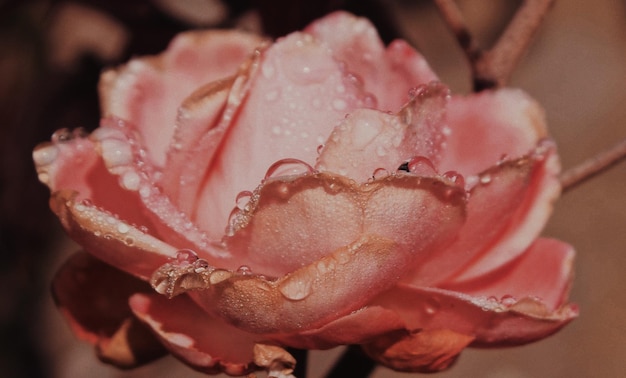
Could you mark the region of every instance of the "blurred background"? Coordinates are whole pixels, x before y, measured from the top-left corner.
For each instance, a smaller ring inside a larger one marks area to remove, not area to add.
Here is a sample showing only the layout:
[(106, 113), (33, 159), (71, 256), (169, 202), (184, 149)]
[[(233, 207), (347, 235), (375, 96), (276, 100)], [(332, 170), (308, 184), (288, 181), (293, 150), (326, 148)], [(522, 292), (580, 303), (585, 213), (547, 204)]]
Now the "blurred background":
[[(104, 67), (119, 64), (136, 55), (162, 52), (173, 35), (182, 30), (211, 27), (236, 27), (278, 36), (299, 28), (331, 10), (342, 8), (372, 18), (386, 42), (398, 36), (407, 39), (424, 54), (433, 68), (455, 93), (467, 93), (472, 89), (466, 60), (430, 0), (229, 1), (201, 0), (104, 1), (0, 0), (0, 284), (3, 288), (0, 303), (0, 371), (4, 377), (89, 377), (119, 378), (185, 376), (202, 377), (169, 356), (135, 371), (120, 371), (98, 362), (90, 345), (76, 340), (55, 308), (48, 289), (53, 274), (65, 258), (79, 248), (66, 238), (47, 204), (48, 190), (37, 181), (30, 151), (60, 127), (95, 129), (99, 116), (96, 88), (99, 74)], [(438, 377), (621, 377), (626, 369), (626, 163), (563, 195), (544, 234), (570, 242), (577, 248), (576, 275), (571, 300), (581, 306), (581, 317), (552, 337), (532, 345), (507, 349), (465, 351), (454, 368)], [(511, 85), (523, 88), (545, 107), (552, 136), (557, 142), (565, 169), (626, 137), (626, 2), (619, 0), (557, 0), (531, 49), (514, 74)], [(508, 21), (519, 1), (481, 0), (458, 0), (472, 31), (483, 48), (489, 46)], [(321, 377), (341, 351), (312, 352), (309, 363), (309, 377)], [(373, 377), (408, 377), (379, 367)]]

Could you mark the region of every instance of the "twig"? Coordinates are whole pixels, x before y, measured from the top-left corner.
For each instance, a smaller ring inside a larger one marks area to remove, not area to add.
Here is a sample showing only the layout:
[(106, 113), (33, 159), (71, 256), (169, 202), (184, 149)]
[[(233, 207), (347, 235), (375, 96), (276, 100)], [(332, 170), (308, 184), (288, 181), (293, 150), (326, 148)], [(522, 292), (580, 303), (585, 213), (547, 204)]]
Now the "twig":
[(486, 89), (505, 86), (511, 77), (512, 73), (529, 46), (532, 39), (538, 30), (549, 9), (553, 4), (555, 0), (524, 0), (505, 30), (492, 48), (487, 51), (480, 50), (469, 32), (461, 12), (453, 0), (434, 0), (446, 23), (456, 36), (458, 42), (465, 52), (471, 66), (474, 83), (474, 91), (480, 91)]
[(562, 191), (566, 192), (589, 179), (607, 170), (621, 161), (626, 159), (626, 139), (624, 139), (608, 150), (604, 151), (576, 166), (567, 170), (561, 174), (559, 178), (562, 186)]

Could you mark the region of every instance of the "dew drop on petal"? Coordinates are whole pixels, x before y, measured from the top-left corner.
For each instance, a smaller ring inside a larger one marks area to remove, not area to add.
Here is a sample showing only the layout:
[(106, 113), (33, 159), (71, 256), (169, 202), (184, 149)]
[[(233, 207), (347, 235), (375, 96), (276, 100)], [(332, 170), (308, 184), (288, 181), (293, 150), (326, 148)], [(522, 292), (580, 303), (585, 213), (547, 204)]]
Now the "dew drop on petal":
[(516, 303), (517, 302), (516, 298), (511, 295), (504, 295), (500, 300), (501, 303), (506, 306), (510, 306)]
[(237, 274), (244, 275), (248, 275), (252, 274), (252, 272), (251, 268), (246, 265), (241, 265), (236, 271)]
[(59, 148), (51, 143), (46, 145), (35, 148), (33, 155), (33, 160), (37, 166), (45, 166), (50, 164), (54, 162), (57, 157), (59, 152)]
[(437, 173), (434, 165), (431, 160), (423, 156), (415, 156), (408, 160), (408, 168), (409, 172), (418, 175), (424, 176), (428, 176), (433, 175)]
[(61, 143), (70, 141), (73, 137), (73, 136), (72, 132), (68, 129), (67, 128), (63, 128), (56, 131), (52, 134), (52, 142), (57, 143)]
[(280, 160), (271, 165), (267, 171), (265, 177), (266, 180), (273, 177), (307, 174), (312, 173), (315, 171), (313, 167), (308, 164), (307, 163), (297, 159), (288, 158)]
[(127, 224), (120, 222), (117, 227), (117, 231), (122, 234), (129, 232), (130, 228)]
[(182, 264), (187, 263), (192, 263), (199, 259), (198, 258), (197, 254), (193, 251), (189, 249), (182, 249), (177, 251), (176, 256), (176, 260), (177, 262)]
[(139, 175), (135, 172), (131, 170), (129, 170), (122, 175), (120, 179), (120, 183), (122, 187), (128, 190), (134, 191), (138, 191), (141, 181)]
[(385, 178), (389, 176), (389, 171), (386, 170), (388, 169), (382, 168), (378, 168), (373, 172), (372, 176), (374, 180)]
[(312, 290), (312, 282), (309, 280), (305, 280), (301, 279), (291, 278), (279, 285), (279, 290), (284, 297), (290, 300), (296, 301), (303, 300), (311, 294)]
[(481, 175), (479, 180), (481, 184), (486, 185), (490, 183), (492, 179), (491, 175), (489, 174), (484, 174), (482, 175)]
[(209, 265), (207, 261), (203, 259), (198, 259), (194, 262), (193, 263), (194, 271), (197, 273), (203, 272), (209, 268)]
[(249, 202), (250, 199), (252, 195), (252, 192), (248, 191), (241, 191), (237, 196), (235, 201), (236, 205), (239, 210), (245, 210), (246, 206)]
[(459, 173), (455, 171), (447, 171), (449, 172), (445, 172), (442, 176), (446, 179), (452, 182), (457, 186), (463, 188), (465, 187), (465, 181), (463, 176)]
[(319, 144), (316, 150), (318, 155), (320, 155), (322, 151), (324, 148), (324, 144), (320, 144), (320, 146)]

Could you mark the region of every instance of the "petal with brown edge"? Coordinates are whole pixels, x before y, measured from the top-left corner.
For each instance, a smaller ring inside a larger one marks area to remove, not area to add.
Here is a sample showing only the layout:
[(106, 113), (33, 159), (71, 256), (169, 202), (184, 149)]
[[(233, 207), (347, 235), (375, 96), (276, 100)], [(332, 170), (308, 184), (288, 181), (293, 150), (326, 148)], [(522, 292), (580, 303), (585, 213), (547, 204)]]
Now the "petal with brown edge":
[(346, 64), (346, 70), (353, 74), (356, 80), (363, 80), (364, 89), (374, 94), (378, 100), (377, 109), (393, 111), (397, 111), (409, 98), (409, 90), (419, 85), (428, 83), (438, 79), (428, 65), (425, 59), (404, 41), (396, 40), (386, 49), (378, 36), (375, 27), (366, 19), (357, 17), (345, 12), (336, 12), (312, 23), (304, 31), (313, 35), (318, 38), (330, 47), (336, 59)]
[(56, 213), (69, 236), (89, 252), (103, 261), (140, 278), (145, 279), (149, 278), (155, 270), (170, 259), (176, 256), (176, 248), (163, 242), (91, 204), (84, 201), (76, 202), (76, 192), (68, 191), (58, 191), (53, 193), (50, 201), (52, 210)]
[(555, 311), (566, 302), (573, 275), (573, 263), (575, 252), (570, 245), (554, 239), (539, 238), (520, 257), (490, 274), (482, 276), (474, 280), (460, 283), (442, 286), (447, 290), (456, 291), (477, 297), (484, 297), (493, 296), (513, 306), (517, 299), (529, 297), (539, 298), (549, 311)]
[(171, 299), (155, 294), (136, 294), (130, 300), (130, 305), (135, 315), (151, 328), (170, 352), (190, 366), (197, 370), (211, 374), (223, 372), (232, 375), (243, 375), (256, 369), (253, 363), (253, 350), (257, 337), (231, 326), (201, 310), (188, 296), (181, 296)]
[(568, 304), (551, 311), (539, 299), (529, 297), (521, 298), (513, 305), (501, 302), (500, 299), (481, 296), (476, 297), (466, 294), (442, 289), (413, 287), (401, 284), (378, 297), (371, 303), (397, 312), (406, 323), (409, 330), (424, 329), (448, 329), (458, 333), (475, 337), (474, 346), (503, 346), (524, 344), (544, 338), (556, 332), (576, 317), (578, 313), (576, 306)]
[(124, 119), (136, 125), (142, 139), (146, 141), (148, 157), (153, 164), (160, 167), (165, 166), (166, 154), (173, 136), (176, 116), (179, 105), (200, 85), (235, 74), (239, 66), (264, 41), (260, 37), (237, 31), (214, 31), (180, 33), (170, 44), (165, 52), (157, 56), (138, 58), (119, 68), (107, 71), (102, 74), (99, 85), (102, 113), (103, 117), (115, 117)]
[(452, 366), (463, 349), (473, 341), (474, 337), (454, 332), (447, 329), (433, 329), (409, 332), (396, 332), (383, 336), (371, 343), (362, 346), (364, 350), (371, 358), (383, 365), (398, 371), (407, 372), (420, 372), (425, 373), (442, 371)]
[(530, 245), (544, 226), (551, 212), (553, 201), (559, 196), (560, 188), (556, 176), (558, 165), (553, 147), (540, 147), (525, 157), (515, 160), (504, 162), (480, 174), (476, 185), (471, 188), (467, 209), (467, 221), (460, 231), (458, 238), (453, 244), (440, 254), (434, 254), (417, 267), (404, 281), (415, 286), (433, 286), (451, 281), (464, 269), (469, 269), (467, 277), (476, 276), (493, 270), (518, 256)]
[[(438, 180), (408, 175), (396, 176), (354, 187), (354, 193), (361, 197), (358, 202), (365, 217), (354, 222), (363, 222), (364, 229), (355, 241), (344, 245), (310, 264), (276, 279), (268, 279), (263, 271), (235, 273), (205, 265), (198, 273), (193, 266), (168, 262), (152, 277), (152, 284), (159, 292), (172, 295), (191, 290), (197, 290), (190, 293), (205, 310), (222, 317), (238, 327), (256, 333), (271, 333), (301, 331), (318, 327), (362, 307), (377, 294), (395, 285), (398, 279), (427, 254), (439, 252), (455, 237), (464, 220), (464, 201), (463, 190)], [(397, 221), (379, 224), (378, 220), (386, 211), (387, 216), (397, 216)], [(328, 175), (321, 173), (298, 178), (302, 180), (315, 180)], [(328, 225), (324, 224), (318, 237), (325, 237), (328, 232)], [(398, 234), (393, 231), (396, 223), (407, 228)], [(290, 227), (285, 227), (282, 232), (291, 232)], [(237, 232), (247, 229), (244, 223)], [(406, 213), (414, 215), (407, 221)]]
[(375, 171), (383, 169), (390, 173), (395, 172), (401, 164), (416, 156), (425, 157), (436, 165), (440, 159), (445, 140), (444, 130), (446, 106), (449, 96), (448, 88), (442, 84), (435, 82), (419, 87), (411, 101), (404, 106), (396, 115), (372, 109), (360, 109), (347, 116), (345, 120), (335, 128), (326, 143), (317, 161), (316, 168), (325, 171), (335, 172), (361, 182), (373, 177)]
[(525, 154), (536, 145), (539, 141), (547, 136), (546, 123), (543, 108), (521, 90), (505, 88), (493, 91), (485, 91), (467, 96), (453, 96), (449, 104), (447, 114), (448, 133), (446, 141), (447, 146), (442, 156), (442, 160), (439, 168), (442, 172), (452, 170), (456, 171), (465, 176), (473, 175), (485, 170), (501, 160), (503, 156), (514, 159)]
[(147, 284), (108, 265), (103, 263), (86, 253), (77, 253), (69, 258), (55, 276), (52, 286), (52, 291), (57, 305), (75, 333), (79, 338), (94, 344), (99, 358), (118, 367), (129, 368), (149, 362), (164, 355), (165, 351), (162, 346), (149, 330), (134, 317), (128, 305), (128, 298), (133, 294), (139, 292), (150, 292), (151, 288)]

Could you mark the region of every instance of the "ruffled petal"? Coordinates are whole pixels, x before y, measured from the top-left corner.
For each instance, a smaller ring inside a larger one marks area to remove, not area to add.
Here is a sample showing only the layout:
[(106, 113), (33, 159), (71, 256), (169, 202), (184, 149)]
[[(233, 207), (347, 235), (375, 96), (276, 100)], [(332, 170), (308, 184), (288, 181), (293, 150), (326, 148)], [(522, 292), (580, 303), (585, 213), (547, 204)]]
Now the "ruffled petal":
[(425, 373), (441, 371), (447, 369), (452, 366), (463, 349), (473, 341), (474, 337), (454, 332), (447, 329), (436, 329), (432, 330), (419, 330), (411, 332), (395, 332), (379, 338), (373, 342), (362, 346), (366, 353), (373, 359), (381, 364), (397, 371), (408, 372), (420, 372)]
[(77, 193), (72, 191), (64, 190), (53, 193), (50, 201), (52, 210), (56, 213), (69, 236), (89, 252), (103, 261), (129, 273), (145, 280), (151, 276), (155, 269), (176, 256), (176, 248), (173, 247), (146, 233), (134, 226), (95, 206), (88, 201), (76, 201)]
[(488, 275), (482, 276), (472, 281), (446, 285), (445, 289), (461, 292), (477, 297), (487, 297), (492, 296), (510, 304), (516, 302), (518, 298), (534, 298), (540, 300), (546, 307), (547, 311), (555, 311), (566, 302), (573, 276), (574, 249), (569, 245), (558, 240), (541, 238), (535, 241), (519, 258)]
[(404, 41), (398, 40), (392, 42), (386, 50), (374, 27), (367, 19), (357, 17), (345, 12), (336, 12), (312, 23), (304, 31), (313, 35), (328, 45), (337, 59), (346, 65), (346, 70), (350, 72), (356, 81), (361, 81), (365, 91), (372, 93), (378, 99), (376, 108), (386, 111), (396, 111), (409, 100), (409, 90), (420, 85), (435, 81), (437, 77), (428, 65), (425, 59)]
[[(264, 270), (251, 272), (247, 269), (234, 272), (205, 265), (169, 263), (164, 266), (153, 276), (152, 285), (161, 293), (172, 295), (191, 290), (200, 290), (191, 293), (205, 309), (224, 318), (241, 328), (256, 333), (273, 333), (297, 331), (315, 328), (364, 306), (372, 297), (395, 284), (396, 280), (428, 254), (439, 252), (451, 242), (464, 220), (464, 190), (455, 186), (449, 186), (437, 179), (423, 178), (406, 174), (387, 178), (358, 186), (353, 182), (350, 187), (338, 180), (334, 182), (339, 192), (350, 189), (363, 215), (352, 221), (361, 223), (362, 230), (355, 241), (343, 244), (323, 257), (314, 257), (309, 264), (277, 279), (267, 278)], [(238, 215), (233, 226), (235, 235), (246, 230), (263, 195), (268, 194), (270, 202), (285, 201), (293, 194), (289, 192), (290, 187), (298, 188), (298, 184), (304, 182), (303, 188), (311, 188), (306, 182), (323, 180), (322, 188), (333, 183), (328, 174), (316, 173), (277, 183), (279, 189), (270, 184), (267, 194), (262, 190), (256, 201)], [(300, 229), (292, 229), (289, 221), (284, 222), (279, 219), (275, 223), (282, 240), (306, 240)], [(313, 226), (322, 232), (315, 237), (323, 238), (327, 235), (328, 223)], [(267, 253), (263, 244), (260, 250), (248, 251), (250, 256)], [(287, 193), (287, 197), (272, 198), (275, 193)], [(286, 263), (274, 258), (274, 264), (278, 267)], [(242, 308), (255, 309), (254, 313), (242, 312)], [(277, 246), (276, 253), (284, 253)], [(326, 206), (321, 206), (319, 211), (325, 211)], [(312, 218), (323, 220), (323, 215)], [(286, 190), (279, 190), (282, 183)], [(304, 244), (299, 250), (306, 251)], [(262, 224), (259, 231), (265, 231)], [(242, 240), (256, 240), (252, 237)]]
[(544, 302), (534, 296), (515, 299), (480, 296), (473, 296), (468, 294), (435, 288), (412, 287), (407, 285), (400, 285), (380, 295), (372, 304), (396, 311), (406, 323), (409, 330), (425, 329), (429, 330), (446, 329), (476, 338), (471, 346), (503, 346), (524, 344), (544, 338), (559, 330), (579, 314), (576, 305), (566, 304), (554, 310), (550, 310)]
[(130, 305), (135, 315), (151, 328), (169, 351), (194, 369), (211, 374), (216, 374), (222, 372), (232, 375), (243, 375), (255, 370), (253, 350), (256, 336), (249, 334), (227, 324), (220, 320), (210, 316), (196, 305), (186, 296), (181, 296), (171, 299), (155, 294), (136, 294), (130, 300)]
[(524, 158), (504, 162), (472, 178), (475, 182), (470, 191), (467, 212), (467, 221), (460, 231), (458, 238), (449, 248), (425, 261), (409, 276), (404, 280), (416, 286), (434, 286), (457, 279), (468, 279), (486, 273), (503, 265), (519, 256), (532, 242), (544, 226), (551, 212), (553, 201), (559, 196), (560, 188), (556, 175), (558, 171), (558, 163), (554, 148), (550, 143), (543, 143)]
[(263, 40), (257, 36), (236, 31), (210, 31), (206, 32), (191, 32), (179, 34), (170, 44), (165, 52), (157, 56), (134, 59), (125, 66), (104, 72), (99, 85), (103, 117), (116, 117), (136, 124), (142, 139), (146, 142), (148, 157), (152, 164), (161, 167), (165, 166), (166, 156), (174, 131), (177, 109), (184, 99), (200, 85), (235, 74), (237, 69)]
[(316, 168), (325, 171), (335, 172), (363, 182), (376, 175), (377, 171), (395, 172), (404, 162), (408, 162), (414, 157), (418, 156), (435, 165), (439, 162), (445, 139), (445, 114), (449, 91), (444, 85), (435, 82), (421, 87), (415, 91), (413, 99), (403, 107), (397, 115), (369, 109), (360, 109), (351, 114), (335, 129), (326, 143), (318, 159)]
[(78, 253), (69, 258), (56, 275), (53, 282), (52, 289), (57, 305), (76, 335), (80, 338), (96, 346), (97, 355), (102, 360), (122, 368), (129, 368), (149, 362), (165, 354), (165, 350), (151, 332), (134, 317), (128, 305), (129, 296), (138, 292), (151, 292), (149, 285), (105, 264), (85, 253)]
[(361, 88), (350, 81), (327, 47), (307, 34), (295, 33), (279, 40), (273, 45), (261, 52), (251, 74), (250, 91), (236, 115), (236, 127), (229, 130), (217, 157), (212, 163), (198, 192), (197, 211), (197, 222), (205, 229), (212, 229), (214, 224), (225, 225), (238, 192), (253, 190), (263, 178), (266, 171), (274, 162), (285, 158), (296, 159), (312, 164), (317, 156), (317, 147), (325, 142), (332, 129), (344, 116), (355, 108), (364, 106), (367, 99)]
[(525, 154), (535, 146), (539, 141), (547, 136), (546, 124), (543, 109), (533, 100), (521, 90), (508, 88), (491, 91), (485, 91), (467, 96), (453, 96), (449, 104), (447, 114), (448, 133), (446, 140), (447, 144), (439, 167), (442, 172), (454, 170), (465, 176), (474, 175), (487, 169), (503, 159), (503, 157), (517, 158)]

